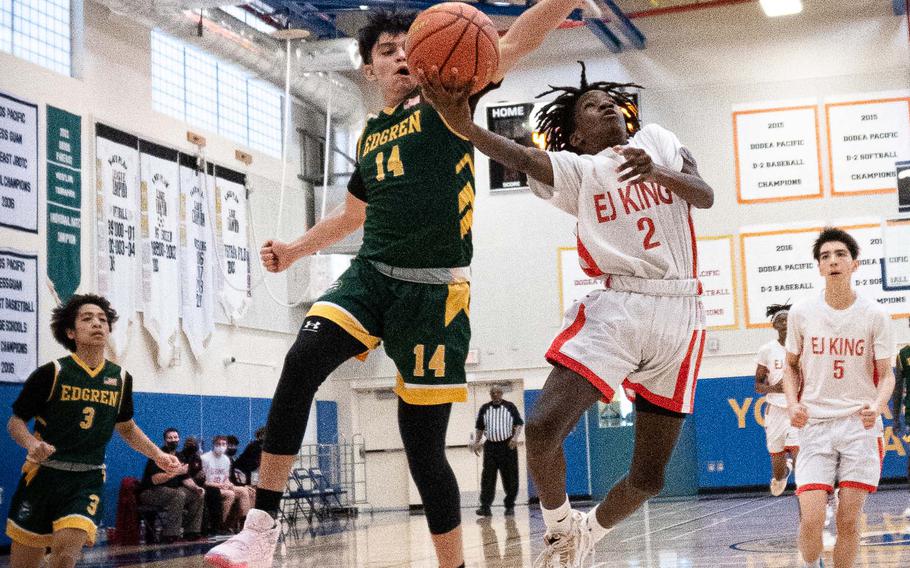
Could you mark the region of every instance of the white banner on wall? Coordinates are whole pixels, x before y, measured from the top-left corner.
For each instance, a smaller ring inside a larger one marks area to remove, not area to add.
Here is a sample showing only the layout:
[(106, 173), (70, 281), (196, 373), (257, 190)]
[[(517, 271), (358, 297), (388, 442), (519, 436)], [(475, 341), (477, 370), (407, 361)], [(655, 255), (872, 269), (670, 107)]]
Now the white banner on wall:
[(247, 208), (247, 198), (244, 175), (221, 167), (216, 167), (216, 177), (218, 205), (218, 233), (222, 247), (221, 286), (220, 300), (229, 319), (233, 324), (243, 318), (249, 306), (251, 296), (250, 289), (251, 273), (250, 269)]
[(586, 275), (580, 266), (576, 247), (559, 247), (558, 252), (558, 268), (560, 288), (560, 318), (570, 306), (593, 290), (605, 287), (602, 279), (595, 279)]
[(712, 330), (735, 329), (739, 324), (736, 306), (736, 292), (733, 265), (733, 236), (719, 236), (717, 237), (701, 237), (697, 238), (699, 269), (699, 279), (703, 285), (702, 303), (705, 311), (707, 327)]
[(792, 103), (737, 105), (733, 110), (734, 149), (735, 157), (738, 199), (740, 203), (765, 202), (818, 197), (822, 197), (822, 190), (818, 135), (817, 101), (811, 100)]
[(38, 347), (38, 328), (37, 255), (20, 253), (12, 250), (0, 249), (0, 382), (24, 382), (37, 367)]
[(865, 193), (889, 193), (897, 191), (896, 162), (910, 159), (910, 93), (904, 92), (902, 96), (868, 95), (847, 100), (827, 99), (825, 106), (827, 121), (832, 193), (838, 195)]
[[(743, 232), (741, 236), (747, 327), (771, 327), (764, 315), (768, 305), (795, 301), (809, 294), (820, 294), (824, 287), (824, 281), (812, 256), (812, 244), (819, 234), (820, 226), (811, 228), (768, 230), (760, 232)], [(910, 312), (910, 299), (907, 292), (887, 292), (882, 289), (880, 257), (883, 252), (880, 225), (869, 225), (851, 226), (832, 223), (846, 230), (857, 240), (860, 247), (860, 266), (854, 275), (854, 286), (858, 292), (881, 303), (893, 317), (906, 317)]]
[(180, 303), (176, 299), (180, 297), (180, 261), (179, 252), (180, 218), (180, 191), (178, 155), (177, 151), (140, 140), (141, 184), (141, 205), (143, 324), (157, 346), (157, 362), (160, 367), (168, 366), (172, 359), (179, 329)]
[(141, 278), (140, 258), (138, 253), (140, 208), (139, 167), (138, 139), (134, 136), (100, 124), (96, 124), (96, 169), (97, 191), (96, 198), (98, 291), (109, 300), (120, 317), (120, 322), (114, 326), (110, 341), (114, 353), (120, 356), (125, 352), (129, 326), (141, 304), (140, 292)]
[(38, 117), (36, 105), (0, 93), (0, 225), (37, 233), (38, 190)]
[(209, 201), (213, 196), (215, 179), (210, 168), (207, 176), (196, 170), (196, 157), (180, 154), (180, 199), (181, 221), (180, 239), (182, 306), (182, 327), (194, 356), (198, 359), (207, 347), (215, 327), (214, 312), (214, 302), (215, 286), (213, 270), (214, 241), (213, 226), (209, 212), (216, 208)]

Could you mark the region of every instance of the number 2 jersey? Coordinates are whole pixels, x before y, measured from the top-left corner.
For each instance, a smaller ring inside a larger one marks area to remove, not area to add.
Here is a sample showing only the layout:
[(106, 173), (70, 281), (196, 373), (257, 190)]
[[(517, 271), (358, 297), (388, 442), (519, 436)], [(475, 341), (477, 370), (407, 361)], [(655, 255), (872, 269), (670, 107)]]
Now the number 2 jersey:
[[(608, 288), (677, 296), (695, 296), (701, 294), (701, 286), (697, 279), (697, 254), (694, 227), (690, 213), (691, 205), (657, 182), (619, 183), (617, 169), (626, 159), (609, 147), (597, 155), (581, 155), (566, 151), (548, 153), (553, 167), (554, 183), (552, 187), (533, 179), (528, 180), (534, 194), (578, 218), (577, 243), (580, 266), (588, 276), (606, 279)], [(645, 150), (655, 164), (680, 172), (683, 166), (682, 145), (673, 133), (655, 124), (644, 126), (626, 145)]]
[(810, 420), (837, 418), (857, 413), (866, 404), (872, 405), (877, 396), (877, 377), (874, 361), (893, 358), (893, 343), (890, 318), (884, 308), (875, 302), (858, 294), (853, 304), (847, 309), (837, 310), (828, 305), (822, 293), (797, 301), (788, 313), (788, 335), (786, 341), (786, 351), (799, 356), (803, 384), (800, 400), (807, 408)]
[(112, 436), (116, 423), (129, 421), (133, 418), (132, 377), (120, 367), (106, 359), (99, 368), (91, 369), (75, 353), (40, 367), (30, 375), (12, 408), (15, 415), (25, 421), (35, 419), (34, 435), (57, 449), (50, 459), (62, 461), (99, 465), (104, 463), (106, 446)]

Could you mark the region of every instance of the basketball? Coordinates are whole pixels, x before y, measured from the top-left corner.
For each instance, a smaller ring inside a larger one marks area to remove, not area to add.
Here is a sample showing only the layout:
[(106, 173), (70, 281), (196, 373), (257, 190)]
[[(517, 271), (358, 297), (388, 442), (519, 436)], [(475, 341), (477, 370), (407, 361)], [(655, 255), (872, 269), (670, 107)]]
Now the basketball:
[[(419, 14), (409, 29), (406, 45), (408, 67), (413, 70), (422, 69), (427, 71), (434, 65), (438, 67), (445, 86), (463, 85), (476, 76), (478, 81), (471, 94), (481, 90), (489, 83), (498, 68), (499, 62), (498, 33), (490, 19), (482, 12), (470, 5), (459, 2), (447, 2), (433, 6)], [(453, 68), (458, 70), (457, 77), (452, 74)]]

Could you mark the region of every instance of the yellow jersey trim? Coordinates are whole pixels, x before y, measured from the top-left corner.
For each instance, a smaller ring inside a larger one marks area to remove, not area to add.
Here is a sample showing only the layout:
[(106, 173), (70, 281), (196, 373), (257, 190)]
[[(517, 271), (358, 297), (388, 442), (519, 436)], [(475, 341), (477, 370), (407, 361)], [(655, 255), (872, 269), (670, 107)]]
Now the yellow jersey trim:
[(438, 111), (437, 114), (443, 123), (452, 134), (464, 141), (469, 141), (469, 139), (461, 134), (451, 127), (444, 117)]
[(60, 372), (61, 368), (61, 363), (57, 360), (53, 360), (54, 370), (54, 379), (46, 402), (48, 402), (52, 399), (56, 386)]
[(83, 530), (87, 535), (87, 546), (93, 546), (96, 539), (97, 527), (93, 521), (87, 517), (80, 515), (72, 514), (74, 515), (68, 515), (54, 521), (52, 526), (54, 532), (64, 529), (72, 529)]
[(29, 531), (19, 526), (9, 518), (7, 521), (6, 534), (14, 541), (25, 546), (36, 548), (44, 548), (52, 546), (53, 534), (40, 534)]
[(74, 361), (92, 378), (94, 378), (102, 371), (105, 366), (107, 361), (103, 360), (101, 364), (95, 369), (91, 369), (76, 353), (72, 353), (71, 356)]
[(463, 311), (468, 318), (470, 318), (470, 286), (468, 282), (448, 284), (448, 292), (446, 301), (445, 318), (444, 322), (446, 327), (450, 325), (456, 316)]
[(28, 486), (32, 481), (37, 474), (40, 468), (40, 464), (38, 464), (32, 461), (26, 460), (23, 464), (21, 471), (24, 474), (26, 486)]
[(414, 405), (433, 405), (457, 402), (465, 402), (467, 399), (467, 385), (460, 385), (443, 388), (420, 388), (408, 387), (404, 382), (400, 374), (396, 379), (396, 384), (393, 390), (404, 402)]
[(380, 338), (371, 335), (359, 321), (351, 314), (336, 304), (321, 301), (313, 304), (306, 316), (316, 316), (325, 318), (337, 324), (341, 327), (348, 333), (366, 346), (368, 350), (376, 349), (380, 342)]

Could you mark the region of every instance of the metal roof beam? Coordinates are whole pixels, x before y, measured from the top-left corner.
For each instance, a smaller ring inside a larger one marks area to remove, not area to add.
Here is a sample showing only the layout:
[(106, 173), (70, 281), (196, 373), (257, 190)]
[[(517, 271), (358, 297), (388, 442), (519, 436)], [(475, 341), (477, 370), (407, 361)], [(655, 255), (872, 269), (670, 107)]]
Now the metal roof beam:
[(614, 0), (602, 0), (610, 9), (614, 14), (619, 22), (621, 31), (628, 40), (631, 45), (638, 49), (644, 49), (646, 46), (646, 40), (644, 35), (622, 10), (619, 7)]
[(615, 53), (621, 52), (622, 48), (622, 41), (609, 29), (604, 21), (599, 19), (586, 19), (585, 23), (590, 31), (600, 40), (601, 40), (610, 52)]

